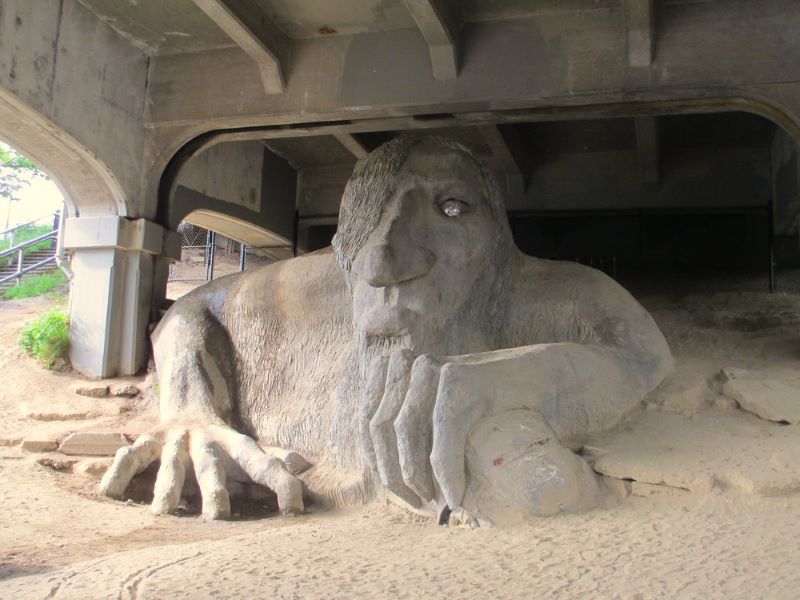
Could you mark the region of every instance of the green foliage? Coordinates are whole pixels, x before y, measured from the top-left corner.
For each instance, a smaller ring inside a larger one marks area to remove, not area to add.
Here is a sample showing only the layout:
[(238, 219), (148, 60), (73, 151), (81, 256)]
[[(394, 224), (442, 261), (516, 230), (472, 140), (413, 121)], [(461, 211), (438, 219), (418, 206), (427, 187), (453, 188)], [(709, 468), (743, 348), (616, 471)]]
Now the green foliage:
[(0, 197), (10, 201), (16, 199), (16, 195), (19, 190), (30, 183), (30, 179), (36, 177), (47, 178), (46, 174), (41, 171), (35, 164), (26, 157), (20, 154), (8, 145), (0, 143)]
[(66, 277), (61, 270), (55, 270), (50, 272), (37, 275), (24, 276), (18, 284), (6, 290), (4, 295), (6, 299), (19, 299), (42, 295), (66, 283)]
[(54, 309), (29, 322), (25, 325), (18, 341), (21, 348), (28, 354), (34, 357), (46, 368), (52, 368), (57, 359), (67, 356), (69, 347), (69, 317), (59, 309)]
[(38, 167), (26, 157), (20, 154), (10, 147), (4, 144), (0, 146), (0, 165), (21, 169), (27, 169), (33, 171), (39, 171)]

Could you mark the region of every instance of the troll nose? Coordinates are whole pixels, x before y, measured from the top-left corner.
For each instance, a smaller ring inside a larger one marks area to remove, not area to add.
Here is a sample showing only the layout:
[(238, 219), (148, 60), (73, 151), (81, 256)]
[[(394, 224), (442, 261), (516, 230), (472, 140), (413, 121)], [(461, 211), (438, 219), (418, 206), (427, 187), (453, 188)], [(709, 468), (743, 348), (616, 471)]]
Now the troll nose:
[(426, 275), (431, 269), (436, 260), (432, 252), (422, 247), (413, 245), (404, 247), (400, 249), (388, 244), (380, 244), (369, 249), (364, 266), (364, 275), (368, 283), (374, 287), (387, 287), (409, 281)]

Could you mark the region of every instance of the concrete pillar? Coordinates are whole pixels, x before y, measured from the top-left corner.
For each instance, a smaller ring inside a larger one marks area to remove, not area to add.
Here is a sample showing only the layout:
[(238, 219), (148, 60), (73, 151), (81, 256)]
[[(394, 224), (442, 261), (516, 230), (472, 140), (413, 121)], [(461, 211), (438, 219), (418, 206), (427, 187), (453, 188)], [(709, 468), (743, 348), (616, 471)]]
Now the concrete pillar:
[(74, 368), (90, 377), (110, 377), (134, 374), (144, 366), (147, 359), (147, 328), (150, 321), (156, 276), (167, 259), (178, 259), (180, 252), (178, 235), (144, 219), (130, 220), (116, 216), (70, 218), (65, 223), (64, 246), (72, 252), (71, 267), (74, 274), (70, 302), (71, 329), (70, 338), (70, 357)]

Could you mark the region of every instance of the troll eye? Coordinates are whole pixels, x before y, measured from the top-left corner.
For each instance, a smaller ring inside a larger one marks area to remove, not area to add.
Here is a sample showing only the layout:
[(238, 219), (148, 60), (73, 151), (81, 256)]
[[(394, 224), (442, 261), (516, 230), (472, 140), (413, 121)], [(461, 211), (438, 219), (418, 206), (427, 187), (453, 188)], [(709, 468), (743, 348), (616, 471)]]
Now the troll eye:
[(454, 198), (446, 198), (440, 205), (440, 209), (445, 216), (450, 217), (458, 217), (467, 212), (468, 206), (465, 202)]

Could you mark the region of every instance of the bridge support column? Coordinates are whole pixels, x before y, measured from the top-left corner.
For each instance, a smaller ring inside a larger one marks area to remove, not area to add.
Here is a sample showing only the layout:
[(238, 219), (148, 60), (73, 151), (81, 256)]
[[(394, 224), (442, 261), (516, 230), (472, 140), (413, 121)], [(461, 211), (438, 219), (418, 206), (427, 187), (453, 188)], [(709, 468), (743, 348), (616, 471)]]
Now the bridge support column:
[(70, 300), (70, 358), (74, 368), (90, 377), (109, 377), (135, 374), (144, 366), (147, 359), (147, 329), (150, 322), (154, 294), (161, 294), (159, 278), (163, 278), (165, 260), (179, 258), (180, 248), (178, 235), (144, 219), (130, 220), (116, 216), (70, 218), (65, 222), (64, 247), (72, 252), (71, 267), (74, 274)]

